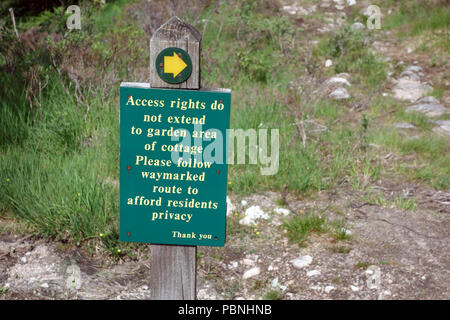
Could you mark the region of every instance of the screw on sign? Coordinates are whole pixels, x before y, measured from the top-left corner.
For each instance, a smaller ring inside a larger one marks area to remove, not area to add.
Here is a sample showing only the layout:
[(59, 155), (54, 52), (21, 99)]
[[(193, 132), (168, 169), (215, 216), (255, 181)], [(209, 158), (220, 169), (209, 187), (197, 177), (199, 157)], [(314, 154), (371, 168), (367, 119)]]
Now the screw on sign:
[[(152, 299), (191, 300), (196, 298), (196, 260), (197, 246), (225, 246), (227, 172), (228, 168), (225, 162), (212, 159), (217, 154), (227, 155), (226, 144), (216, 144), (215, 132), (226, 132), (229, 128), (231, 89), (200, 89), (200, 61), (201, 35), (196, 29), (174, 16), (154, 33), (150, 42), (150, 84), (123, 82), (120, 89), (120, 241), (150, 243), (151, 261), (150, 283)], [(204, 150), (215, 150), (207, 155)], [(182, 151), (174, 146), (182, 145)]]

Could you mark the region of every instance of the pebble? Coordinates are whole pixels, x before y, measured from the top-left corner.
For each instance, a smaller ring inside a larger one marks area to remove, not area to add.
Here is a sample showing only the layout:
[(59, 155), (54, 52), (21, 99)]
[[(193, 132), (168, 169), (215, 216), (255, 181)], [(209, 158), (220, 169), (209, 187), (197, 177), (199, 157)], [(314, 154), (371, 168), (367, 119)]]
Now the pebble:
[(278, 287), (278, 277), (277, 277), (273, 279), (271, 283), (272, 288), (274, 288)]
[(255, 262), (256, 261), (254, 261), (250, 259), (244, 258), (242, 261), (243, 264), (249, 266), (253, 266)]
[(247, 225), (253, 225), (256, 221), (258, 219), (269, 219), (269, 216), (258, 206), (250, 206), (245, 212), (245, 217), (239, 221), (240, 224)]
[(260, 269), (259, 267), (255, 267), (255, 268), (250, 269), (246, 271), (243, 275), (243, 279), (247, 279), (255, 276), (260, 274)]
[(350, 30), (361, 30), (365, 28), (364, 24), (363, 24), (359, 22), (356, 22), (352, 24), (350, 28), (352, 29)]
[(327, 80), (326, 80), (325, 84), (329, 85), (332, 84), (338, 84), (342, 85), (351, 86), (350, 82), (346, 79), (342, 77), (341, 77), (336, 76), (331, 78)]
[(397, 123), (393, 126), (396, 128), (401, 129), (412, 129), (417, 128), (414, 125), (407, 122), (402, 122), (401, 123)]
[(325, 66), (326, 68), (331, 67), (333, 63), (332, 64), (332, 60), (328, 59), (325, 61)]
[(359, 291), (359, 287), (351, 285), (350, 287), (353, 292), (355, 292)]
[(324, 290), (325, 290), (326, 293), (330, 293), (331, 291), (335, 289), (335, 287), (330, 285), (331, 286), (326, 286)]
[(336, 100), (340, 100), (349, 99), (350, 97), (350, 96), (348, 92), (345, 88), (337, 88), (331, 93), (330, 93), (329, 97)]
[(429, 117), (438, 117), (443, 115), (449, 112), (450, 111), (441, 104), (427, 103), (420, 103), (408, 107), (407, 109), (406, 107), (406, 112), (419, 112), (424, 114)]
[(241, 200), (241, 206), (243, 207), (247, 206), (248, 202), (245, 200)]
[(278, 214), (284, 214), (282, 215), (286, 216), (290, 214), (290, 210), (283, 208), (275, 208), (274, 211), (275, 212)]
[(307, 255), (294, 259), (290, 261), (295, 268), (299, 269), (303, 268), (308, 265), (311, 264), (312, 260), (313, 260), (311, 256)]
[(307, 272), (307, 276), (310, 277), (318, 275), (320, 275), (320, 271), (316, 270), (312, 270)]
[(231, 201), (231, 199), (227, 196), (226, 200), (227, 206), (227, 216), (232, 215), (233, 209), (234, 211), (234, 206)]

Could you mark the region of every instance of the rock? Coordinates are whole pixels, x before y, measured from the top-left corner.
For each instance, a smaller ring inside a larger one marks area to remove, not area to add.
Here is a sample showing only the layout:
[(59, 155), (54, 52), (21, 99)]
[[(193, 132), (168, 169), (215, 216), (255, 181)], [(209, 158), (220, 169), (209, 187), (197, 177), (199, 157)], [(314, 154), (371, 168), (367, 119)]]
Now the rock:
[(419, 112), (424, 114), (429, 117), (438, 117), (443, 115), (449, 112), (450, 111), (441, 104), (435, 104), (421, 103), (419, 104), (413, 105), (406, 108), (406, 112)]
[(348, 92), (345, 88), (337, 88), (331, 93), (330, 93), (329, 97), (333, 99), (338, 100), (349, 99), (350, 97), (349, 93)]
[(232, 214), (232, 213), (235, 208), (231, 201), (229, 197), (227, 196), (226, 200), (227, 206), (227, 216), (233, 215)]
[(400, 123), (396, 123), (394, 126), (395, 128), (400, 129), (412, 129), (417, 128), (414, 125), (407, 122), (402, 122)]
[(356, 0), (347, 0), (347, 2), (348, 6), (352, 6), (356, 4)]
[(352, 29), (350, 30), (363, 30), (365, 28), (364, 24), (363, 24), (359, 22), (356, 22), (352, 24), (350, 28)]
[(331, 78), (327, 80), (326, 80), (325, 84), (329, 86), (330, 85), (336, 84), (341, 85), (351, 86), (351, 85), (347, 79), (343, 77), (335, 76)]
[(414, 65), (410, 66), (409, 66), (404, 69), (404, 72), (410, 72), (418, 74), (421, 76), (423, 76), (423, 72), (422, 74), (423, 69), (420, 66)]
[(417, 80), (411, 79), (406, 77), (398, 79), (393, 89), (394, 95), (395, 98), (401, 100), (408, 100), (413, 102), (426, 95), (432, 91), (432, 87)]
[(245, 212), (245, 217), (239, 221), (240, 224), (247, 225), (253, 225), (256, 221), (258, 219), (269, 219), (269, 216), (258, 206), (250, 206)]
[(272, 288), (277, 288), (278, 286), (278, 277), (277, 277), (273, 279), (271, 283)]
[(405, 78), (418, 81), (422, 77), (418, 74), (410, 71), (403, 71), (400, 75), (401, 78)]
[(274, 212), (278, 214), (283, 214), (284, 216), (288, 216), (290, 214), (290, 210), (283, 208), (276, 208), (275, 207)]
[(433, 127), (433, 131), (439, 133), (450, 134), (450, 121), (448, 120), (439, 120), (434, 122), (439, 126), (434, 128)]
[(244, 273), (243, 278), (243, 279), (247, 279), (255, 276), (260, 274), (260, 269), (259, 267), (255, 267), (253, 268), (248, 270)]
[(249, 266), (253, 266), (255, 263), (256, 262), (251, 259), (245, 258), (242, 261), (243, 264)]
[(438, 101), (435, 97), (431, 96), (428, 96), (424, 97), (418, 100), (416, 103), (431, 104), (440, 104), (439, 99)]
[(443, 129), (445, 131), (450, 132), (450, 120), (439, 120), (434, 122), (439, 125), (441, 129)]
[(332, 60), (328, 59), (325, 61), (325, 66), (326, 68), (331, 67), (333, 63), (332, 64)]
[(308, 277), (312, 277), (315, 276), (320, 275), (320, 271), (316, 270), (310, 270), (312, 271), (308, 271), (307, 274)]
[(327, 294), (331, 292), (331, 291), (335, 289), (335, 287), (330, 285), (331, 286), (326, 286), (324, 290)]
[(353, 292), (355, 292), (359, 291), (359, 287), (351, 285), (350, 287)]
[[(311, 12), (302, 7), (300, 6), (293, 5), (289, 6), (283, 6), (281, 10), (291, 15), (301, 14), (304, 15), (309, 15), (310, 13)], [(313, 12), (315, 11), (315, 7), (314, 6), (310, 9), (312, 13)]]
[(246, 200), (241, 200), (241, 206), (244, 207), (248, 205), (246, 204), (248, 204)]
[(267, 270), (270, 271), (274, 270), (274, 269), (273, 265), (270, 265)]
[(295, 268), (299, 269), (303, 268), (308, 265), (311, 264), (312, 260), (313, 260), (311, 256), (307, 255), (294, 259), (290, 261)]

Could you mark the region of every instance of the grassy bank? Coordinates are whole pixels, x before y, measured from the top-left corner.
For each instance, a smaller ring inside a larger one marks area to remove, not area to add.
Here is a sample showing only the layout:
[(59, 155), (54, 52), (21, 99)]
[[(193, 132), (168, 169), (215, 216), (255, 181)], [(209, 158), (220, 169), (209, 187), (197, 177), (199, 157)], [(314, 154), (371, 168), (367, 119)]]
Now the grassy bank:
[[(377, 97), (386, 80), (386, 63), (370, 51), (370, 35), (346, 27), (333, 33), (320, 35), (316, 44), (310, 44), (315, 36), (303, 32), (295, 20), (279, 13), (280, 6), (274, 1), (248, 1), (204, 3), (182, 17), (203, 32), (202, 82), (204, 86), (233, 88), (231, 127), (246, 129), (272, 128), (280, 130), (280, 157), (278, 174), (271, 176), (262, 176), (258, 165), (231, 165), (229, 172), (229, 192), (247, 194), (269, 190), (280, 192), (285, 187), (290, 193), (304, 197), (319, 191), (332, 189), (345, 177), (356, 191), (381, 177), (382, 168), (377, 158), (377, 151), (368, 145), (373, 142), (404, 153), (413, 153), (429, 164), (418, 171), (398, 170), (412, 179), (424, 181), (438, 188), (447, 189), (450, 184), (447, 158), (438, 156), (448, 145), (437, 138), (426, 144), (427, 137), (407, 143), (394, 133), (380, 132), (374, 123), (379, 105), (386, 105), (386, 100), (378, 101)], [(48, 59), (41, 61), (28, 50), (25, 55), (31, 62), (14, 62), (24, 70), (35, 70), (43, 89), (30, 94), (30, 82), (38, 89), (37, 83), (6, 70), (7, 60), (12, 58), (6, 49), (2, 50), (0, 81), (9, 84), (1, 87), (0, 116), (0, 212), (10, 211), (40, 234), (74, 243), (103, 244), (112, 254), (127, 254), (126, 247), (117, 241), (119, 206), (119, 118), (118, 88), (120, 81), (146, 81), (148, 62), (147, 46), (150, 35), (138, 15), (140, 2), (118, 1), (102, 6), (87, 6), (82, 19), (86, 26), (79, 34), (75, 31), (42, 54)], [(368, 110), (349, 117), (349, 110), (359, 99), (354, 98), (344, 103), (334, 101), (315, 91), (327, 76), (346, 71), (352, 75), (352, 90), (363, 90), (367, 93), (364, 102)], [(61, 9), (19, 21), (19, 30), (23, 32), (33, 26), (49, 27), (58, 19)], [(293, 238), (304, 221), (293, 221)], [(327, 70), (322, 67), (327, 58), (333, 59), (333, 68)], [(57, 32), (64, 32), (64, 24), (57, 24), (52, 27)], [(388, 26), (396, 28), (401, 25), (393, 17)], [(424, 130), (430, 130), (426, 123), (417, 118)], [(162, 21), (170, 13), (156, 13)], [(55, 66), (52, 53), (61, 55)], [(75, 76), (67, 71), (75, 69)], [(34, 104), (30, 108), (30, 97)]]

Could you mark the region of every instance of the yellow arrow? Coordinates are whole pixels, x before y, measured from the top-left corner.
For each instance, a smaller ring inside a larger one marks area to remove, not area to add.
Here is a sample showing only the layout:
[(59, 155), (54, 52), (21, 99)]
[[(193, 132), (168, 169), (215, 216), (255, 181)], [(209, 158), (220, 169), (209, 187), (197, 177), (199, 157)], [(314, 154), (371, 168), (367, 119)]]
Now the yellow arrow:
[(174, 51), (173, 56), (164, 56), (164, 73), (172, 73), (174, 78), (187, 67), (187, 65)]

